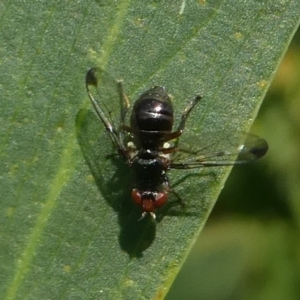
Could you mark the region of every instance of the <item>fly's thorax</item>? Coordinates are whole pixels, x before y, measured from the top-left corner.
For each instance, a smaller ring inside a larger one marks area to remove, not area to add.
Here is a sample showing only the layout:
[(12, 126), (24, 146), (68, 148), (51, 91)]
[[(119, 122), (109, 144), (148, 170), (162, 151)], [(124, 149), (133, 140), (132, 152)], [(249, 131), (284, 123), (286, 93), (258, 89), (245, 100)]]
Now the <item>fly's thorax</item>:
[(164, 157), (160, 157), (158, 152), (147, 149), (141, 149), (133, 160), (131, 166), (135, 175), (135, 184), (137, 188), (144, 190), (154, 188), (154, 189), (162, 185), (165, 179), (166, 175), (165, 175), (167, 168)]

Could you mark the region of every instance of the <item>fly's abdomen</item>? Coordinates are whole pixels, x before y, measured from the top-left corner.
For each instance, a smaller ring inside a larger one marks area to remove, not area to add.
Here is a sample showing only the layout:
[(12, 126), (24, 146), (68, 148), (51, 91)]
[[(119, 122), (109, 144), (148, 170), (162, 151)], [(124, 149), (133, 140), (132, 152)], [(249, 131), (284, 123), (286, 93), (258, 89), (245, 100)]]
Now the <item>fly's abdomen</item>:
[(139, 147), (150, 148), (156, 148), (160, 146), (161, 140), (164, 136), (172, 131), (173, 123), (173, 110), (170, 98), (163, 87), (154, 87), (140, 96), (138, 100), (135, 103), (132, 112), (130, 121), (132, 130), (137, 138), (137, 142)]

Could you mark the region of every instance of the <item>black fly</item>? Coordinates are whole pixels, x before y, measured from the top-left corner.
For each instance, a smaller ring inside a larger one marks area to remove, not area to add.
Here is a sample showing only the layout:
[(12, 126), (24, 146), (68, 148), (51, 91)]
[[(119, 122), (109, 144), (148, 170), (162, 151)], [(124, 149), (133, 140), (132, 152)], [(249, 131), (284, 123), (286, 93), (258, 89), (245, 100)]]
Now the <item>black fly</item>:
[[(171, 189), (167, 173), (171, 169), (186, 169), (239, 164), (254, 161), (265, 155), (269, 147), (265, 140), (254, 136), (234, 152), (230, 151), (208, 151), (204, 148), (198, 149), (183, 150), (178, 147), (178, 138), (183, 134), (187, 118), (197, 103), (202, 99), (198, 94), (189, 104), (183, 112), (177, 129), (173, 132), (173, 107), (169, 96), (164, 87), (155, 86), (142, 94), (134, 104), (129, 118), (128, 113), (130, 105), (121, 81), (114, 81), (109, 75), (99, 68), (92, 68), (86, 73), (86, 86), (87, 92), (97, 114), (110, 135), (111, 139), (119, 154), (132, 169), (135, 177), (131, 194), (132, 200), (141, 207), (143, 217), (148, 213), (155, 219), (155, 211), (166, 203), (169, 191), (180, 197)], [(113, 106), (114, 97), (118, 97), (120, 101), (120, 115), (116, 118), (115, 112), (118, 108)], [(117, 86), (119, 91), (114, 90)]]

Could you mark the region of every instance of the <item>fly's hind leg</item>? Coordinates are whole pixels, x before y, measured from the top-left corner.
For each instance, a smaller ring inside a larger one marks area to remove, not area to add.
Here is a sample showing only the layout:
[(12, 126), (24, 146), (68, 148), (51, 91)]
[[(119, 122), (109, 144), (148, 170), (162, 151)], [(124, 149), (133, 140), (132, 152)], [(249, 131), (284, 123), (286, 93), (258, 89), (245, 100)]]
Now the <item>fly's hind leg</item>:
[[(185, 125), (189, 115), (198, 102), (202, 99), (202, 96), (198, 95), (194, 98), (194, 100), (190, 102), (188, 106), (186, 107), (181, 116), (181, 119), (178, 127), (176, 131), (171, 133), (166, 137), (165, 142), (172, 140), (174, 140), (181, 136), (185, 127)], [(178, 139), (175, 144), (175, 148), (177, 148), (178, 144)]]
[(177, 129), (177, 131), (182, 133), (185, 127), (185, 124), (188, 117), (191, 112), (195, 106), (202, 98), (202, 96), (201, 95), (197, 95), (194, 99), (194, 100), (189, 103), (189, 104), (185, 109), (181, 116), (181, 120), (179, 125)]
[(121, 109), (120, 114), (120, 122), (121, 122), (120, 126), (124, 126), (126, 115), (130, 106), (130, 102), (128, 97), (125, 92), (122, 80), (119, 80), (117, 81), (118, 85), (120, 100), (120, 105)]
[(128, 112), (130, 106), (130, 102), (128, 96), (126, 95), (122, 80), (118, 80), (117, 82), (119, 95), (120, 105), (120, 118), (118, 134), (119, 134), (119, 140), (122, 141), (123, 147), (123, 149), (126, 149), (126, 151), (122, 151), (121, 154), (123, 156), (127, 159), (129, 158), (127, 139), (126, 137), (131, 133), (131, 127), (125, 124), (126, 120), (126, 116)]

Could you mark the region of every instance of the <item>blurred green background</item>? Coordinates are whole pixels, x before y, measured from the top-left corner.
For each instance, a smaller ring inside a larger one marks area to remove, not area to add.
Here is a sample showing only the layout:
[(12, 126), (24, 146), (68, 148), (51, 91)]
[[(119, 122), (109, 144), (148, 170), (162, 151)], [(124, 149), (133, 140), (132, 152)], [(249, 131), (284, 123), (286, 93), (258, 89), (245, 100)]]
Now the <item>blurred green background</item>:
[(214, 300), (279, 299), (300, 300), (300, 152), (300, 31), (298, 30), (281, 64), (265, 99), (251, 132), (265, 138), (269, 144), (269, 151), (266, 157), (257, 163), (252, 165), (235, 167), (232, 172), (205, 227), (167, 296), (166, 300), (189, 299)]

